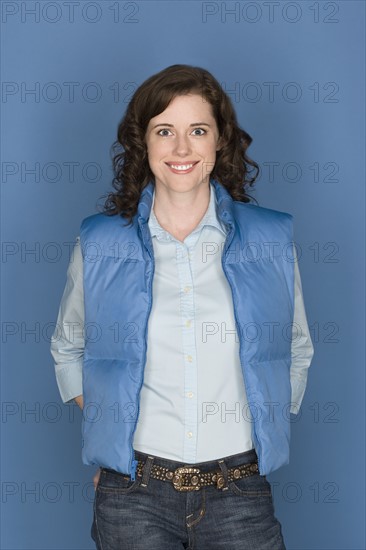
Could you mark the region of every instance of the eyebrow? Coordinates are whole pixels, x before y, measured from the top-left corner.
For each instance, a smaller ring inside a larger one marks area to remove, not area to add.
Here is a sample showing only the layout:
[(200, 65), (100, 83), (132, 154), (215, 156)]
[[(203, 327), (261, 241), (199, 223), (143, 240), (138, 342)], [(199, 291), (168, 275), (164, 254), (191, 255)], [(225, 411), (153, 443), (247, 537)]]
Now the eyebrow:
[[(189, 125), (190, 127), (199, 126), (206, 126), (211, 127), (211, 125), (207, 123), (203, 122), (196, 122), (198, 123), (193, 123)], [(165, 123), (160, 123), (156, 125), (151, 129), (154, 129), (160, 126), (168, 127), (172, 127), (173, 129), (174, 125), (173, 124)]]

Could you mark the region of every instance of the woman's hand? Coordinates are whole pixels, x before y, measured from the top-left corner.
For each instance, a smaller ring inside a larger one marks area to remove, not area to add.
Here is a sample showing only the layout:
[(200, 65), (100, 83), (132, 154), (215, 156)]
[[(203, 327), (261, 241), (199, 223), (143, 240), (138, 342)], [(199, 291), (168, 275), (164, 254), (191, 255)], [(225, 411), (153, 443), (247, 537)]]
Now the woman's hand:
[(101, 470), (99, 467), (96, 473), (93, 478), (94, 490), (96, 490), (100, 475)]
[(75, 397), (74, 400), (78, 405), (81, 408), (79, 409), (83, 409), (83, 395), (82, 395)]

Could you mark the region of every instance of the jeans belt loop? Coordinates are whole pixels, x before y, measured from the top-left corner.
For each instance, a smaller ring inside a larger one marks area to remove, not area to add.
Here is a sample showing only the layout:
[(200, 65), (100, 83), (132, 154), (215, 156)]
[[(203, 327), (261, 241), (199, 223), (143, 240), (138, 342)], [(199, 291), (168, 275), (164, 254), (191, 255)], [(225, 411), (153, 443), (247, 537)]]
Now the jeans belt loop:
[(220, 488), (223, 490), (228, 490), (228, 471), (227, 466), (224, 459), (220, 459), (218, 462), (220, 468), (222, 473), (222, 476), (218, 476), (218, 478), (217, 482), (218, 488)]
[(149, 455), (148, 456), (144, 465), (143, 472), (142, 480), (141, 482), (141, 486), (146, 487), (148, 484), (152, 467), (154, 462), (154, 457)]

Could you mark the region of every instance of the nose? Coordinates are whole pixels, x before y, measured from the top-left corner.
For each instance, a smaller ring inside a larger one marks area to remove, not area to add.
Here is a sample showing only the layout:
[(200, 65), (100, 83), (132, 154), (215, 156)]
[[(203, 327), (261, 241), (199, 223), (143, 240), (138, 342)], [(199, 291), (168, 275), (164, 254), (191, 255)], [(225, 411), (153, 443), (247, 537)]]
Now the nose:
[(191, 146), (188, 135), (181, 135), (177, 134), (174, 144), (174, 153), (179, 156), (187, 156), (191, 151)]

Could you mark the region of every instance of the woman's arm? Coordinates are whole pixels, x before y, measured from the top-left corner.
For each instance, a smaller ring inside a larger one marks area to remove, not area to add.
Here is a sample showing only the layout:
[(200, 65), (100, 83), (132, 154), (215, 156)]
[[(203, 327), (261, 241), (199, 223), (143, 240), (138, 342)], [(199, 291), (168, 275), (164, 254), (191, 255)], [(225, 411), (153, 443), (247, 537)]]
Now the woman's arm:
[(63, 403), (75, 400), (81, 409), (83, 407), (82, 388), (82, 370), (84, 349), (85, 345), (84, 338), (84, 306), (83, 283), (83, 264), (79, 236), (77, 238), (67, 271), (67, 279), (59, 309), (56, 328), (52, 336), (50, 350), (53, 357), (57, 383)]
[(292, 393), (290, 413), (298, 414), (306, 388), (308, 372), (314, 352), (312, 341), (310, 335), (303, 298), (301, 279), (296, 252), (296, 249), (294, 245), (294, 255), (295, 259), (294, 268), (294, 315), (292, 337), (292, 344), (291, 348), (292, 360), (290, 372)]

